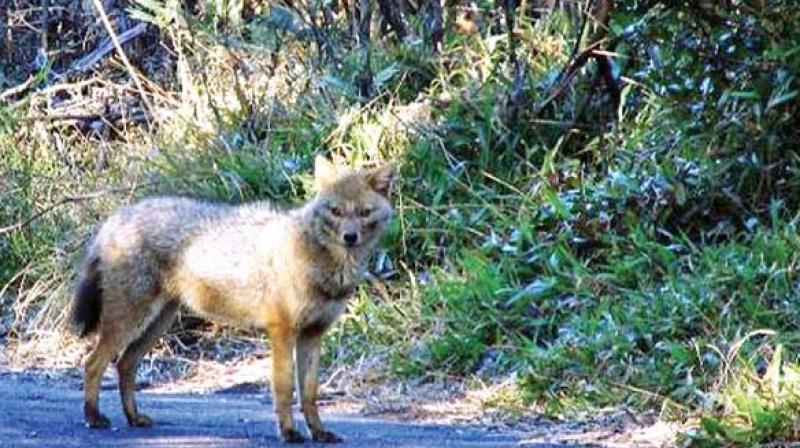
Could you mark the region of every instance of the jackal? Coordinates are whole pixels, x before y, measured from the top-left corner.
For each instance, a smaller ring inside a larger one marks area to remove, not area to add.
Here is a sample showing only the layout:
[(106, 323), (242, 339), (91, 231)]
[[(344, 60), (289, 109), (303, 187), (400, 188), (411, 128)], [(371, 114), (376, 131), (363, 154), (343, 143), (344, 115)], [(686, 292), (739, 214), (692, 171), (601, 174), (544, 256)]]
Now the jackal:
[(102, 374), (115, 356), (124, 413), (130, 426), (151, 426), (152, 420), (137, 410), (134, 394), (135, 371), (142, 357), (170, 325), (180, 304), (205, 315), (267, 329), (272, 345), (272, 390), (280, 435), (285, 442), (303, 442), (303, 436), (295, 428), (291, 410), (295, 363), (301, 408), (314, 441), (336, 442), (342, 439), (323, 428), (316, 405), (321, 335), (342, 313), (393, 214), (389, 198), (395, 175), (392, 164), (361, 172), (337, 167), (320, 155), (315, 161), (316, 196), (300, 208), (281, 212), (265, 201), (235, 206), (176, 197), (153, 197), (121, 209), (104, 223), (90, 243), (81, 270), (72, 317), (76, 329), (82, 337), (98, 331), (98, 339), (85, 364), (84, 405), (85, 423), (92, 428), (107, 428), (111, 423), (98, 409), (98, 396)]

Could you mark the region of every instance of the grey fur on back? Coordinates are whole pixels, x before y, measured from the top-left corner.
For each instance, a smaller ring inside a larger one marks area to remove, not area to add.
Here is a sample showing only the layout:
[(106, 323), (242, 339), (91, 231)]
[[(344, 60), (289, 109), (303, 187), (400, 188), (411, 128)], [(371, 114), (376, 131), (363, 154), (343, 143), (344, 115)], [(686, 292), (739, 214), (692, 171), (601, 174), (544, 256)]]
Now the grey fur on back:
[(104, 265), (113, 260), (103, 260), (111, 253), (116, 265), (121, 262), (130, 264), (129, 277), (143, 283), (145, 288), (152, 288), (154, 293), (159, 293), (161, 276), (173, 266), (192, 237), (224, 221), (239, 220), (256, 216), (275, 216), (274, 208), (269, 203), (261, 202), (238, 206), (221, 203), (214, 203), (190, 198), (165, 196), (149, 198), (123, 208), (110, 217), (103, 224), (88, 246), (87, 254), (79, 273), (75, 298), (71, 314), (73, 329), (80, 337), (88, 336), (97, 329), (102, 311), (104, 283), (121, 281), (119, 271), (107, 272)]

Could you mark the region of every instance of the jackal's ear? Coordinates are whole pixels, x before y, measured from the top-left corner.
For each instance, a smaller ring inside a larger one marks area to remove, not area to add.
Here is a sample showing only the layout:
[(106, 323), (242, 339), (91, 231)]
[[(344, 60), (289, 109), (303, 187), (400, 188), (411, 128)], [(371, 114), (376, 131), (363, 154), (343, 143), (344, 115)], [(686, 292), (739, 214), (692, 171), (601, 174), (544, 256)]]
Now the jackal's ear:
[(392, 163), (388, 164), (370, 171), (366, 175), (367, 181), (374, 190), (385, 197), (388, 197), (391, 193), (396, 175), (395, 165)]
[(315, 176), (315, 185), (318, 191), (324, 190), (331, 186), (337, 179), (337, 168), (329, 159), (321, 155), (317, 155), (315, 159), (314, 178)]

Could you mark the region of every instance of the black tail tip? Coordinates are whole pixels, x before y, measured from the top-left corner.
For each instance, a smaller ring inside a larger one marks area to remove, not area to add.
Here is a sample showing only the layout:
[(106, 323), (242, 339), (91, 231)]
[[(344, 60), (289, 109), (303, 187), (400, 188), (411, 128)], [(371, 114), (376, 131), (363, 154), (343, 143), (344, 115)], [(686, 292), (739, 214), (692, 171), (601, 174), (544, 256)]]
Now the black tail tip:
[(78, 285), (76, 293), (76, 298), (72, 314), (72, 320), (74, 331), (81, 337), (88, 336), (96, 330), (99, 323), (102, 304), (102, 294), (99, 283), (98, 278), (90, 275), (86, 278), (82, 279)]

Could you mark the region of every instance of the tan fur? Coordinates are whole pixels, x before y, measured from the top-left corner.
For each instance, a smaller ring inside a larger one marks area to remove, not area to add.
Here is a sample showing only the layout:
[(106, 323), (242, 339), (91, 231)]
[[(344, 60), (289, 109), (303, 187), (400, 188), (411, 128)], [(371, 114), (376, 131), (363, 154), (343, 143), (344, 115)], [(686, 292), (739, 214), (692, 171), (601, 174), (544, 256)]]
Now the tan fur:
[(112, 358), (122, 352), (118, 362), (123, 409), (132, 426), (149, 426), (152, 420), (137, 412), (133, 394), (135, 371), (139, 361), (172, 320), (179, 303), (208, 316), (267, 329), (273, 349), (272, 388), (280, 433), (285, 442), (303, 441), (295, 427), (290, 410), (296, 357), (297, 379), (304, 415), (314, 440), (328, 442), (341, 440), (323, 428), (318, 414), (316, 402), (320, 339), (323, 332), (341, 315), (393, 213), (388, 199), (395, 171), (391, 166), (359, 172), (339, 169), (319, 156), (314, 169), (318, 196), (300, 208), (282, 212), (263, 202), (237, 206), (214, 204), (185, 198), (156, 197), (122, 209), (106, 221), (90, 245), (85, 269), (97, 269), (96, 275), (84, 274), (84, 278), (97, 278), (100, 297), (97, 345), (86, 362), (85, 393), (85, 418), (89, 427), (108, 427), (109, 421), (99, 412), (98, 397), (101, 375)]

